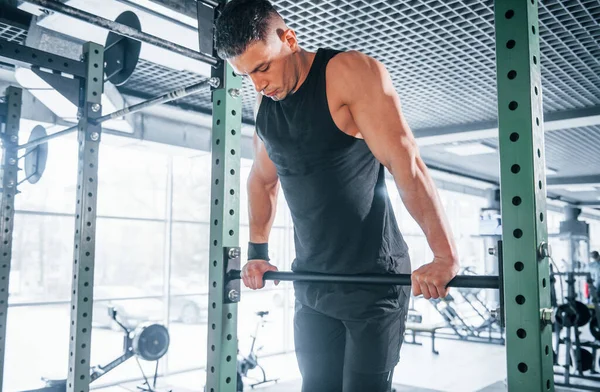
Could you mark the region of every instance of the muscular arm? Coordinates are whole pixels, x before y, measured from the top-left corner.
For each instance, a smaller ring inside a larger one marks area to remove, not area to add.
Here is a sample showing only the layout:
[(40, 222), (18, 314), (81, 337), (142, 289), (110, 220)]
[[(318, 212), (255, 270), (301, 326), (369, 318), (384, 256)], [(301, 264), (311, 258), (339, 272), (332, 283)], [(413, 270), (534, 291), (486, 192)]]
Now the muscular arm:
[(253, 164), (247, 182), (247, 188), (249, 203), (249, 219), (250, 241), (257, 243), (267, 243), (269, 236), (276, 213), (277, 198), (279, 186), (279, 182), (275, 167), (265, 151), (265, 146), (255, 133), (253, 142), (255, 155)]
[[(249, 241), (255, 243), (268, 243), (269, 235), (275, 218), (279, 185), (279, 179), (274, 165), (268, 156), (264, 145), (255, 132), (253, 141), (254, 153), (254, 159), (247, 182), (249, 221)], [(276, 267), (264, 260), (250, 260), (242, 269), (241, 277), (245, 285), (252, 289), (259, 289), (264, 287), (263, 275), (267, 271), (277, 271)], [(261, 96), (259, 94), (255, 111), (257, 114)]]
[[(336, 56), (331, 63), (332, 69), (327, 75), (337, 75), (336, 79), (344, 90), (342, 104), (347, 105), (354, 121), (364, 139), (375, 156), (392, 174), (406, 208), (422, 229), (435, 256), (434, 263), (446, 264), (445, 269), (451, 272), (444, 277), (443, 273), (431, 278), (431, 283), (442, 287), (448, 282), (441, 282), (455, 275), (458, 268), (458, 258), (455, 244), (434, 183), (419, 153), (415, 139), (402, 113), (400, 101), (385, 67), (376, 60), (357, 52), (348, 52)], [(440, 295), (445, 295), (445, 290), (441, 290)]]

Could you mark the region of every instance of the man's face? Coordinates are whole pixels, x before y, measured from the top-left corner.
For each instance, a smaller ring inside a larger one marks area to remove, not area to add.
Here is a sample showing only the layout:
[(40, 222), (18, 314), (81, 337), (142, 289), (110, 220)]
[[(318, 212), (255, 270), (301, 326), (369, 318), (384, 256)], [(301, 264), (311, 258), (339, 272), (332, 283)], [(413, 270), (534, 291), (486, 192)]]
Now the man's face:
[(244, 53), (228, 60), (237, 74), (250, 78), (257, 92), (276, 101), (284, 99), (294, 87), (293, 82), (294, 68), (291, 59), (292, 50), (289, 45), (276, 34), (272, 34), (264, 41), (258, 41), (254, 42), (248, 46)]

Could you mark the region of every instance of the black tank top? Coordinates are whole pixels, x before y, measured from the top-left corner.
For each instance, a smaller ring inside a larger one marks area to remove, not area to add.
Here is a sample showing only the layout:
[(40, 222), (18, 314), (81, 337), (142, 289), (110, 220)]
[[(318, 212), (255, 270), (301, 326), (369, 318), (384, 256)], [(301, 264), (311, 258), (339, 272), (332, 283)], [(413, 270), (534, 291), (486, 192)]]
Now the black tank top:
[[(307, 77), (298, 90), (281, 101), (263, 98), (257, 114), (256, 128), (270, 158), (275, 164), (282, 188), (293, 218), (296, 257), (292, 265), (292, 271), (353, 274), (362, 273), (411, 273), (407, 246), (398, 228), (386, 188), (384, 167), (374, 156), (364, 140), (347, 135), (336, 126), (329, 110), (326, 92), (326, 67), (330, 59), (340, 52), (329, 49), (318, 49)], [(370, 307), (376, 313), (382, 309), (397, 309), (399, 289), (382, 286), (350, 285), (295, 282), (296, 298), (303, 304), (319, 311), (335, 314), (342, 317), (360, 316), (356, 311)]]

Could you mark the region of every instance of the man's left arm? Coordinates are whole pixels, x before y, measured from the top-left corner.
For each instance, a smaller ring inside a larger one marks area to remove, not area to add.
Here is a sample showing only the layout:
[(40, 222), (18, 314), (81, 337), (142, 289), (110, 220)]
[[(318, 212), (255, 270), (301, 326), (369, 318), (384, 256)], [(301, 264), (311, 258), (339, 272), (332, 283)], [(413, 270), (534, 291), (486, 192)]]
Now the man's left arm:
[(413, 272), (412, 277), (413, 294), (431, 298), (446, 297), (448, 290), (445, 285), (457, 274), (459, 266), (456, 246), (435, 185), (419, 153), (416, 141), (403, 115), (399, 98), (388, 73), (383, 64), (363, 54), (356, 52), (347, 52), (336, 56), (336, 74), (343, 83), (344, 95), (343, 104), (347, 105), (362, 136), (374, 155), (392, 174), (406, 208), (423, 230), (434, 256), (433, 262), (425, 265)]

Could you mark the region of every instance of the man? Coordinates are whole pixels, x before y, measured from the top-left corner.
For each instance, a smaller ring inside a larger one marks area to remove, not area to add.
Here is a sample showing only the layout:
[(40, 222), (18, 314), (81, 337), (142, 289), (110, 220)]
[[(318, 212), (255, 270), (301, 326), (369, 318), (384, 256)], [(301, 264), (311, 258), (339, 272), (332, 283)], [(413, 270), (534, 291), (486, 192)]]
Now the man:
[[(293, 218), (296, 250), (292, 271), (353, 274), (362, 273), (411, 273), (407, 246), (397, 226), (385, 185), (385, 167), (391, 173), (408, 210), (423, 229), (435, 259), (412, 273), (412, 294), (432, 298), (447, 296), (446, 284), (456, 275), (459, 267), (456, 247), (433, 182), (419, 154), (414, 138), (402, 113), (399, 100), (387, 71), (381, 63), (357, 51), (340, 52), (323, 48), (312, 54), (302, 49), (295, 34), (267, 0), (234, 0), (225, 6), (216, 24), (216, 47), (220, 57), (228, 61), (236, 73), (250, 79), (258, 93), (256, 116), (255, 157), (248, 181), (250, 239), (247, 264), (242, 269), (242, 279), (247, 288), (264, 288), (263, 273), (278, 269), (269, 263), (268, 240), (275, 213), (279, 184), (283, 190)], [(401, 287), (295, 282), (296, 301), (294, 329), (296, 353), (303, 380), (302, 391), (382, 392), (391, 390), (392, 372), (399, 359), (409, 298), (409, 288)]]

